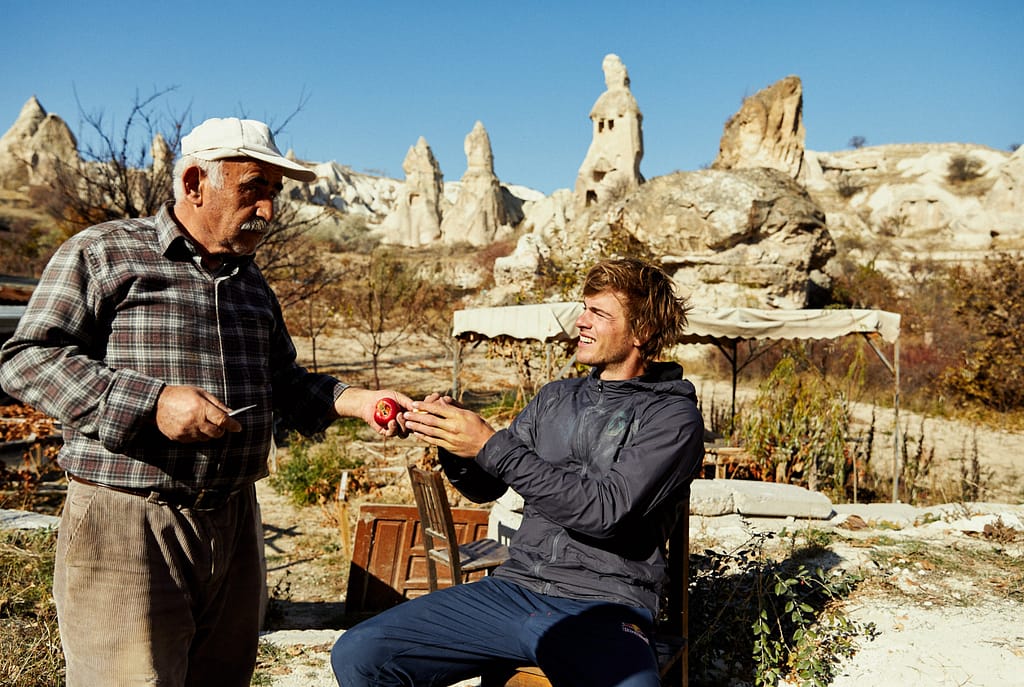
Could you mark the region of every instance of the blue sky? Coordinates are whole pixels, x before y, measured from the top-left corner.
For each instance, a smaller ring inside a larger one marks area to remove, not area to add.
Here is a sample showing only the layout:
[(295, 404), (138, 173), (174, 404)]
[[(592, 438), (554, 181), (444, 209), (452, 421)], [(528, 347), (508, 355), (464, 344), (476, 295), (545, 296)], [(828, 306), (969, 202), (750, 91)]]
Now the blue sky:
[(471, 2), (196, 2), (0, 0), (0, 131), (7, 130), (32, 94), (80, 134), (79, 107), (121, 124), (135, 95), (176, 87), (162, 101), (163, 111), (190, 112), (192, 125), (209, 116), (248, 116), (281, 124), (304, 97), (306, 103), (277, 138), (280, 147), (312, 161), (335, 160), (354, 169), (401, 178), (404, 155), (421, 135), (428, 140), (447, 180), (458, 180), (466, 168), (463, 140), (478, 119), (489, 131), (499, 178), (546, 192), (572, 187), (590, 141), (589, 109), (604, 89), (601, 61), (606, 53), (618, 53), (627, 68), (643, 116), (645, 154), (640, 170), (649, 178), (677, 170), (696, 170), (715, 159), (724, 123), (747, 96), (792, 73), (802, 78), (807, 148), (822, 151), (845, 149), (852, 135), (864, 136), (868, 144), (965, 141), (1004, 150), (1024, 140), (1024, 3), (1017, 0), (940, 0), (644, 2), (571, 1)]

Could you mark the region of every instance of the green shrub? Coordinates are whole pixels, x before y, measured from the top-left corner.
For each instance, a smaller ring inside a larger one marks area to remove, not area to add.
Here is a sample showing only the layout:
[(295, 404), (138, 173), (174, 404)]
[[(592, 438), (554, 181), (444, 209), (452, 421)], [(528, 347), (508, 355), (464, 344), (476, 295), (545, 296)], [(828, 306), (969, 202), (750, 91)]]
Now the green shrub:
[(839, 659), (853, 655), (857, 637), (873, 638), (877, 632), (872, 624), (852, 621), (837, 603), (851, 594), (861, 578), (840, 570), (826, 571), (811, 562), (828, 551), (814, 542), (790, 552), (784, 559), (767, 555), (766, 544), (775, 534), (764, 532), (751, 535), (748, 541), (732, 553), (709, 550), (691, 556), (692, 595), (690, 601), (691, 683), (697, 687), (725, 684), (777, 685), (782, 678), (795, 685), (826, 685), (834, 679)]
[(293, 435), (289, 439), (287, 455), (281, 462), (276, 473), (271, 476), (270, 485), (278, 491), (287, 494), (296, 505), (309, 505), (327, 502), (335, 498), (343, 472), (361, 467), (362, 460), (350, 454), (347, 444), (347, 437), (337, 432), (331, 432), (321, 441)]
[(848, 465), (845, 440), (849, 433), (850, 418), (845, 394), (841, 390), (831, 387), (822, 376), (798, 373), (794, 357), (784, 357), (761, 385), (752, 406), (746, 412), (738, 430), (743, 445), (759, 467), (759, 478), (780, 482), (801, 484), (811, 489), (829, 491), (838, 498), (844, 496)]
[(947, 178), (950, 183), (955, 184), (965, 183), (973, 180), (981, 176), (982, 161), (976, 158), (965, 155), (955, 155), (950, 160), (947, 170)]

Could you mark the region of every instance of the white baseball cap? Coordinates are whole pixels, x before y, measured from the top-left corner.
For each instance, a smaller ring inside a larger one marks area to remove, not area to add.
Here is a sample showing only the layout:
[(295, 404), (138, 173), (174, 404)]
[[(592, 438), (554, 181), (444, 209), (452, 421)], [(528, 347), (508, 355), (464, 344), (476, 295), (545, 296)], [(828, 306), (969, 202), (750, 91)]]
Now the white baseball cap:
[(232, 118), (211, 118), (198, 125), (187, 135), (182, 138), (181, 151), (183, 156), (190, 156), (209, 161), (235, 157), (247, 157), (270, 164), (280, 169), (285, 176), (302, 181), (313, 181), (316, 177), (316, 173), (283, 156), (277, 147), (268, 126), (264, 123), (256, 120)]

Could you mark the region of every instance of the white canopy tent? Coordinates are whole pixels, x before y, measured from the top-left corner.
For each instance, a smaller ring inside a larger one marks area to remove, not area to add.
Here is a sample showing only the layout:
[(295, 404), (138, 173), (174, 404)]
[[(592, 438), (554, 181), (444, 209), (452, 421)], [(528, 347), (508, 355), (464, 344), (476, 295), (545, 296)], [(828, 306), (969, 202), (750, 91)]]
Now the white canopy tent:
[[(582, 303), (551, 303), (457, 310), (453, 315), (453, 336), (456, 340), (453, 370), (452, 395), (458, 398), (463, 344), (502, 337), (521, 340), (534, 340), (544, 343), (550, 360), (552, 344), (574, 341), (578, 336), (575, 322), (582, 310)], [(555, 377), (562, 377), (568, 366)], [(574, 355), (569, 365), (576, 359)]]
[[(900, 328), (900, 315), (886, 311), (854, 309), (800, 310), (769, 310), (746, 308), (694, 309), (689, 312), (687, 331), (679, 343), (699, 343), (716, 345), (726, 356), (732, 365), (733, 399), (733, 414), (735, 414), (735, 391), (737, 373), (757, 354), (752, 354), (743, 364), (739, 364), (737, 353), (737, 342), (792, 339), (831, 339), (853, 334), (862, 334), (897, 381), (896, 403), (898, 404), (898, 343)], [(884, 354), (875, 341), (878, 337), (894, 347), (892, 363)]]
[(467, 309), (455, 311), (453, 315), (453, 336), (460, 339), (487, 338), (506, 336), (518, 339), (529, 339), (545, 342), (574, 340), (578, 335), (575, 322), (582, 310), (582, 303), (555, 303)]
[[(854, 334), (861, 335), (894, 377), (894, 425), (893, 500), (897, 498), (900, 449), (899, 411), (900, 393), (899, 352), (900, 315), (888, 311), (857, 309), (794, 310), (770, 310), (746, 308), (724, 308), (714, 309), (692, 308), (688, 315), (688, 328), (679, 343), (716, 345), (732, 366), (732, 412), (735, 416), (735, 397), (738, 371), (760, 354), (754, 348), (742, 363), (738, 360), (738, 345), (742, 340), (755, 345), (759, 341), (772, 342), (787, 339), (831, 339)], [(547, 303), (542, 304), (459, 310), (454, 313), (452, 334), (457, 340), (453, 378), (453, 393), (457, 395), (462, 343), (503, 336), (515, 339), (535, 340), (548, 344), (573, 340), (579, 335), (574, 323), (582, 310), (581, 303)], [(878, 342), (892, 345), (892, 359), (888, 358)]]

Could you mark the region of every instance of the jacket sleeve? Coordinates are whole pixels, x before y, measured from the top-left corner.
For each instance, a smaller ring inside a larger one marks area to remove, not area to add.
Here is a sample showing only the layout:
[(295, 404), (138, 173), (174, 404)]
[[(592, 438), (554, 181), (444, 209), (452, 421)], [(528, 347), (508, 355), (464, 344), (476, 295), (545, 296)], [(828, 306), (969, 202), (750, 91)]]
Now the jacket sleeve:
[(496, 500), (506, 492), (507, 486), (502, 480), (487, 473), (473, 460), (462, 458), (453, 454), (442, 448), (438, 448), (439, 461), (446, 476), (454, 487), (470, 500), (476, 503), (486, 503)]
[[(510, 486), (502, 479), (481, 466), (478, 455), (476, 460), (464, 459), (439, 447), (438, 452), (439, 461), (446, 476), (455, 488), (474, 503), (486, 503), (500, 498)], [(533, 422), (545, 392), (543, 387), (539, 394), (533, 398), (512, 422), (518, 436), (531, 436)], [(487, 444), (480, 454), (487, 452)]]
[(311, 372), (306, 368), (298, 364), (296, 349), (286, 326), (280, 305), (272, 289), (263, 281), (267, 299), (272, 310), (275, 324), (271, 339), (271, 358), (269, 362), (272, 376), (273, 404), (285, 427), (307, 436), (323, 431), (336, 419), (334, 403), (348, 385), (329, 375)]
[(643, 412), (631, 437), (620, 451), (616, 461), (604, 475), (586, 474), (545, 461), (530, 448), (531, 444), (515, 431), (515, 425), (494, 435), (477, 458), (478, 464), (489, 473), (501, 479), (522, 496), (528, 507), (536, 508), (546, 518), (580, 534), (600, 539), (614, 537), (640, 520), (659, 511), (666, 503), (678, 500), (700, 467), (703, 455), (703, 420), (693, 401), (683, 397), (675, 397), (663, 402), (653, 403)]

